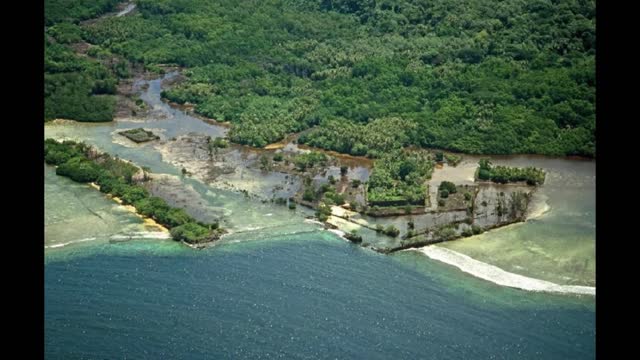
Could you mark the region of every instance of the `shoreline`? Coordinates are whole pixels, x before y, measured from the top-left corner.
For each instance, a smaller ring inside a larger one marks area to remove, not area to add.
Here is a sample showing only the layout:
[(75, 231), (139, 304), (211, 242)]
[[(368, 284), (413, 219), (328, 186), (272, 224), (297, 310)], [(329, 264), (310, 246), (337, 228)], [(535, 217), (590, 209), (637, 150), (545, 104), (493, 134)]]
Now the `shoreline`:
[[(567, 160), (585, 162), (596, 162), (596, 157), (589, 157), (577, 155), (549, 155), (533, 153), (493, 154), (480, 154), (459, 152), (437, 148), (408, 146), (404, 148), (409, 150), (414, 149), (430, 151), (440, 151), (453, 153), (465, 157), (478, 158), (483, 157), (487, 157), (491, 159), (504, 160), (521, 157), (525, 157), (554, 160)], [(279, 141), (268, 144), (264, 147), (255, 147), (248, 145), (231, 142), (233, 144), (243, 146), (257, 151), (264, 150), (275, 150), (280, 149), (290, 144), (297, 145), (300, 149), (314, 151), (320, 151), (332, 156), (359, 161), (372, 164), (374, 159), (363, 156), (358, 156), (310, 146), (303, 144), (295, 144), (290, 141), (286, 141), (298, 136), (300, 132), (290, 134)], [(191, 116), (211, 125), (220, 126), (229, 129), (232, 125), (228, 122), (221, 122), (214, 119), (208, 118), (194, 112), (186, 112), (183, 105), (167, 101), (166, 104), (172, 109), (180, 111), (186, 115)], [(85, 124), (93, 124), (102, 125), (117, 122), (123, 118), (114, 117), (111, 121), (106, 121), (96, 122), (57, 118), (44, 122), (45, 126), (49, 124), (54, 125)], [(163, 77), (152, 79), (153, 80), (161, 79)], [(126, 97), (131, 96), (120, 94)], [(487, 183), (494, 183), (490, 181)]]
[[(140, 231), (138, 232), (134, 232), (122, 234), (113, 234), (108, 237), (109, 242), (125, 242), (130, 240), (134, 237), (138, 239), (170, 239), (170, 234), (160, 231)], [(97, 237), (90, 237), (59, 243), (49, 244), (45, 244), (44, 247), (46, 249), (52, 249), (65, 247), (69, 245), (85, 242), (94, 241), (100, 239)]]
[(403, 250), (406, 251), (417, 251), (430, 258), (456, 267), (460, 270), (473, 276), (490, 282), (499, 285), (528, 291), (566, 294), (587, 295), (595, 296), (596, 288), (591, 286), (571, 285), (561, 285), (548, 281), (529, 277), (509, 272), (491, 264), (485, 263), (458, 252), (445, 248), (434, 246), (424, 246), (426, 247)]
[[(106, 196), (114, 201), (128, 211), (132, 213), (143, 220), (143, 226), (148, 228), (152, 226), (160, 230), (156, 232), (167, 233), (171, 232), (164, 226), (158, 223), (153, 219), (149, 217), (143, 215), (137, 212), (137, 210), (134, 206), (130, 205), (124, 205), (121, 199), (117, 197), (113, 196), (107, 193)], [(100, 191), (100, 186), (93, 182), (89, 183), (89, 185), (96, 190)]]
[[(460, 152), (455, 150), (432, 147), (419, 147), (414, 145), (410, 145), (404, 148), (410, 150), (414, 149), (432, 151), (441, 151), (451, 153), (465, 157), (486, 157), (500, 159), (502, 160), (517, 157), (526, 157), (583, 161), (587, 162), (596, 161), (596, 156), (591, 157), (582, 155), (551, 155), (535, 153), (522, 153), (500, 154), (485, 153), (481, 154)], [(263, 147), (255, 147), (243, 144), (237, 144), (260, 150), (275, 150), (280, 149), (290, 144), (293, 144), (304, 150), (319, 151), (326, 153), (327, 155), (360, 161), (367, 162), (373, 165), (374, 159), (363, 156), (358, 156), (322, 148), (315, 147), (304, 144), (293, 143), (292, 140), (296, 139), (300, 134), (313, 128), (313, 127), (296, 132), (288, 134), (282, 139), (268, 144)], [(199, 119), (204, 122), (229, 128), (232, 126), (230, 122), (222, 122), (205, 116), (193, 111), (186, 112), (184, 107), (193, 106), (196, 104), (186, 105), (167, 100), (161, 97), (161, 100), (165, 102), (169, 107), (175, 110), (181, 111), (185, 114)], [(183, 70), (188, 69), (184, 67), (178, 67), (173, 71), (180, 76)], [(164, 75), (159, 78), (163, 79)]]

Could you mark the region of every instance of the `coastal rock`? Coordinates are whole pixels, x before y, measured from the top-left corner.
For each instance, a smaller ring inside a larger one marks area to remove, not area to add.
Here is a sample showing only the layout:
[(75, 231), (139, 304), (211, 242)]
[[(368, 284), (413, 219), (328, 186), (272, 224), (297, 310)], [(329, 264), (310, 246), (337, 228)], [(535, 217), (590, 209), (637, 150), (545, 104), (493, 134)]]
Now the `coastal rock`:
[(144, 170), (140, 169), (139, 171), (132, 176), (132, 181), (137, 182), (143, 182), (147, 180), (148, 179), (148, 175)]

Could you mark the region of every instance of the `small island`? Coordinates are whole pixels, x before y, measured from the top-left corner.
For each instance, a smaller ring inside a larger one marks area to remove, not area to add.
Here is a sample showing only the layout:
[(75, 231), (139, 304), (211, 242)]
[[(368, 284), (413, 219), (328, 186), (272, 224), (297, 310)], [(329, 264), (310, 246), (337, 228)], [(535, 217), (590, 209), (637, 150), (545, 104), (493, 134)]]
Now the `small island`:
[(117, 133), (137, 143), (142, 143), (160, 139), (160, 137), (156, 135), (152, 132), (141, 128), (134, 128), (136, 129), (131, 129), (123, 131)]

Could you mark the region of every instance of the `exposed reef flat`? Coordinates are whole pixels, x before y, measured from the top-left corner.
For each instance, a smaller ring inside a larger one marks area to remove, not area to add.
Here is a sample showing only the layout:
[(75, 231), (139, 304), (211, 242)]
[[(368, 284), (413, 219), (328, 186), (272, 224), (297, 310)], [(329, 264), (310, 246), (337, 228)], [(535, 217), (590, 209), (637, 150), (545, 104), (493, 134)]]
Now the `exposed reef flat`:
[[(166, 161), (182, 169), (185, 176), (192, 176), (212, 186), (238, 191), (262, 201), (270, 201), (295, 208), (295, 203), (315, 209), (322, 209), (327, 198), (317, 191), (328, 191), (334, 198), (339, 197), (340, 204), (329, 204), (327, 214), (330, 218), (322, 219), (348, 233), (354, 230), (362, 236), (362, 245), (383, 253), (417, 247), (481, 233), (488, 230), (525, 220), (530, 200), (536, 187), (523, 184), (498, 184), (486, 182), (474, 182), (473, 173), (458, 175), (462, 180), (446, 197), (436, 188), (443, 182), (442, 168), (434, 170), (441, 181), (428, 180), (426, 186), (425, 203), (411, 206), (367, 206), (366, 184), (371, 173), (371, 160), (365, 159), (359, 164), (356, 156), (344, 159), (302, 148), (290, 143), (282, 146), (272, 146), (268, 149), (258, 149), (229, 143), (222, 139), (195, 133), (190, 133), (171, 139), (159, 141), (154, 145)], [(306, 158), (300, 154), (320, 154), (316, 162), (311, 155)], [(316, 191), (312, 198), (308, 193), (309, 188)], [(344, 226), (348, 223), (354, 226)]]

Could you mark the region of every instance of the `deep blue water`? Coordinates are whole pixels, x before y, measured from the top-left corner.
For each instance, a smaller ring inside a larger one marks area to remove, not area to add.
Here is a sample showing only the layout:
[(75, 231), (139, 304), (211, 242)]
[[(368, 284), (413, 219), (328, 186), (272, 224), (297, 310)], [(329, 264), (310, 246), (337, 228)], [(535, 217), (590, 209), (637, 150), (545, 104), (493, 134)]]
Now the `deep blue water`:
[(336, 239), (328, 232), (311, 232), (274, 240), (240, 242), (202, 251), (178, 248), (173, 251), (152, 252), (154, 244), (130, 243), (100, 246), (81, 256), (50, 256), (45, 266), (45, 350), (47, 359), (233, 359), (256, 358), (313, 359), (585, 359), (594, 358), (595, 316), (592, 298), (538, 294), (500, 287), (474, 278), (413, 252), (390, 256), (380, 255)]

